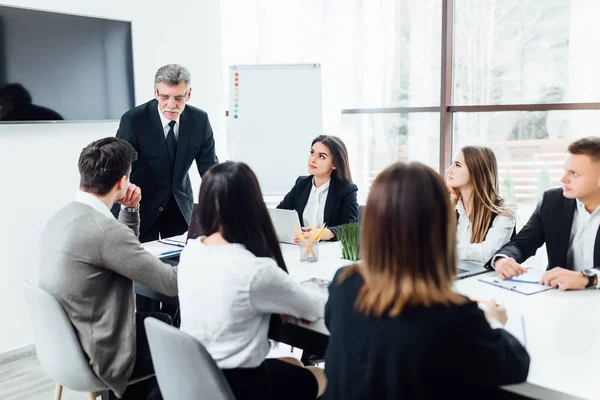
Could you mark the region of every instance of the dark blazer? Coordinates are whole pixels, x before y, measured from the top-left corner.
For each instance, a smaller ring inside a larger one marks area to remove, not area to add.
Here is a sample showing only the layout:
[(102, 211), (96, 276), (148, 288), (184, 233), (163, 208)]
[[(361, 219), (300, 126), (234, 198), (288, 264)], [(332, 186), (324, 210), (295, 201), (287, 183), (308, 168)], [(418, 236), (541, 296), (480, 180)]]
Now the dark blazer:
[[(542, 200), (538, 205), (527, 223), (512, 240), (496, 253), (511, 257), (520, 264), (536, 253), (537, 249), (545, 243), (548, 257), (548, 270), (558, 266), (566, 269), (573, 270), (573, 266), (568, 263), (567, 256), (571, 231), (577, 200), (564, 198), (562, 188), (547, 190), (544, 194)], [(594, 265), (586, 266), (586, 268), (600, 268), (600, 236), (597, 232), (594, 246)], [(487, 263), (492, 265), (491, 260)]]
[(191, 218), (193, 202), (193, 193), (188, 173), (192, 163), (195, 159), (201, 177), (213, 165), (218, 163), (212, 129), (206, 112), (187, 104), (180, 117), (177, 150), (173, 168), (167, 150), (165, 136), (159, 114), (157, 100), (152, 100), (126, 112), (122, 117), (116, 137), (124, 139), (131, 143), (138, 153), (138, 160), (134, 165), (130, 180), (140, 187), (142, 192), (142, 200), (140, 204), (140, 215), (141, 219), (140, 236), (157, 221), (161, 212), (173, 194), (185, 219), (189, 223)]
[[(337, 240), (337, 232), (342, 225), (354, 222), (358, 222), (358, 211), (357, 194), (358, 188), (354, 183), (342, 182), (332, 174), (324, 211), (324, 222), (335, 236), (332, 240)], [(298, 214), (301, 224), (303, 224), (303, 213), (311, 191), (313, 175), (307, 176), (300, 176), (291, 190), (284, 198), (277, 208), (281, 209), (296, 210)]]
[(464, 304), (408, 308), (396, 317), (369, 317), (357, 310), (355, 303), (364, 282), (360, 273), (354, 273), (340, 283), (339, 276), (345, 268), (338, 271), (329, 288), (329, 296), (325, 311), (325, 322), (330, 332), (329, 344), (325, 355), (327, 386), (324, 399), (433, 399), (490, 399), (497, 386), (526, 381), (530, 360), (527, 350), (512, 335), (503, 329), (492, 329), (486, 319), (482, 310), (473, 302), (465, 300)]

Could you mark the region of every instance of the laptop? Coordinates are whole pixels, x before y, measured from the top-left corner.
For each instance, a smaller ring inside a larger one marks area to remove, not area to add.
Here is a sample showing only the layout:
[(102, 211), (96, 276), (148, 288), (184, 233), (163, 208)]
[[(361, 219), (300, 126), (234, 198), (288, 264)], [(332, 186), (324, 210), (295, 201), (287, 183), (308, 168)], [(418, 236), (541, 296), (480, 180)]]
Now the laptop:
[(460, 260), (458, 264), (458, 270), (457, 279), (462, 279), (476, 275), (482, 274), (491, 271), (485, 267), (483, 263), (479, 263), (467, 261)]
[(293, 210), (277, 209), (273, 209), (269, 208), (268, 210), (279, 242), (284, 243), (294, 244), (294, 238), (297, 236), (294, 230), (294, 226), (300, 228), (301, 226), (297, 212)]

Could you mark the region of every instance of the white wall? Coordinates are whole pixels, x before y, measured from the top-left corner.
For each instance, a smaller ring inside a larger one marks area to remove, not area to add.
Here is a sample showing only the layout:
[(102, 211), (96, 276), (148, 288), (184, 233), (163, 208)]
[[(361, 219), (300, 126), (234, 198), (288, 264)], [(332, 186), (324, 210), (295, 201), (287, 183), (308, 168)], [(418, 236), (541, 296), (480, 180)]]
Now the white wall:
[[(22, 279), (37, 281), (39, 235), (48, 218), (58, 209), (71, 200), (78, 187), (77, 159), (81, 148), (95, 139), (115, 135), (118, 122), (76, 123), (24, 125), (0, 125), (0, 255), (0, 306), (3, 312), (0, 324), (0, 354), (32, 343), (32, 334), (29, 319), (20, 288)], [(133, 48), (136, 103), (141, 104), (152, 96), (153, 78), (158, 67), (167, 63), (179, 63), (189, 68), (192, 74), (193, 93), (191, 103), (209, 112), (217, 144), (217, 152), (224, 160), (225, 150), (225, 126), (221, 46), (220, 11), (219, 0), (184, 0), (174, 3), (155, 0), (109, 0), (97, 1), (65, 0), (39, 0), (15, 1), (1, 3), (8, 5), (106, 18), (132, 21)], [(196, 189), (199, 183), (197, 172), (193, 170), (192, 183)], [(78, 93), (77, 96), (93, 96), (93, 93)]]

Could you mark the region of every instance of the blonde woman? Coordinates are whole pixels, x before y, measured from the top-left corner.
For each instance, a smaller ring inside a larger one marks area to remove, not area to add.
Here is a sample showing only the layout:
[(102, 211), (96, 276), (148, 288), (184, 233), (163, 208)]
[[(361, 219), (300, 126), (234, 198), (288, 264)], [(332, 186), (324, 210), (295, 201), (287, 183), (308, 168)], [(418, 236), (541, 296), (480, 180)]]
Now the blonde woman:
[(487, 147), (477, 146), (466, 146), (457, 152), (450, 167), (446, 170), (447, 180), (447, 186), (451, 193), (451, 199), (456, 208), (457, 218), (457, 247), (458, 259), (480, 262), (487, 262), (503, 246), (507, 243), (514, 234), (516, 221), (515, 217), (516, 205), (505, 203), (499, 194), (497, 161), (493, 151)]

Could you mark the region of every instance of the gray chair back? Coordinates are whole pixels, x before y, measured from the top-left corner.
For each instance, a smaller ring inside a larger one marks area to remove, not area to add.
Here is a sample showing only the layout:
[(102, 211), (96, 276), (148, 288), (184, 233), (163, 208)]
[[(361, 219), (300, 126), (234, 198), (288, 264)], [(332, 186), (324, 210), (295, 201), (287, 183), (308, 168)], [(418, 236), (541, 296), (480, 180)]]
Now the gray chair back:
[(153, 318), (146, 318), (144, 321), (156, 377), (164, 400), (200, 400), (204, 399), (217, 400), (236, 400), (223, 374), (203, 345), (193, 337), (168, 324)]
[(60, 303), (48, 292), (27, 282), (23, 282), (24, 295), (29, 309), (34, 335), (35, 349), (40, 363), (46, 374), (57, 383), (74, 391), (91, 392), (100, 392), (109, 389), (96, 376), (91, 369), (88, 359), (82, 349), (78, 338), (72, 325)]

